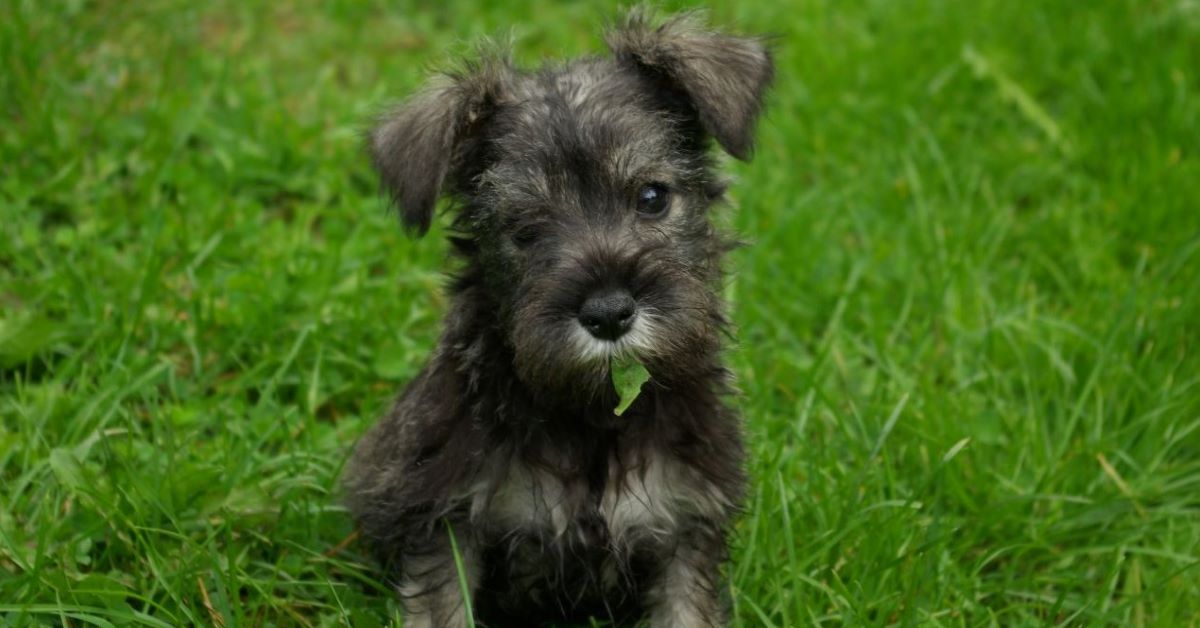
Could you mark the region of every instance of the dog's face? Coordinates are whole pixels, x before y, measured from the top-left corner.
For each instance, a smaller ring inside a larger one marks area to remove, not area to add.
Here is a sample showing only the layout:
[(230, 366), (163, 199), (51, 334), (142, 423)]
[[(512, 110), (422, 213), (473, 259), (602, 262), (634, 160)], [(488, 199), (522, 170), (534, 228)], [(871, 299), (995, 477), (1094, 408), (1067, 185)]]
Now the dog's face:
[(374, 160), (410, 226), (423, 233), (430, 223), (434, 201), (444, 190), (458, 201), (457, 244), (482, 282), (515, 354), (515, 366), (526, 383), (577, 387), (583, 393), (605, 381), (610, 357), (628, 354), (648, 364), (652, 372), (667, 375), (714, 351), (723, 318), (718, 294), (719, 256), (728, 246), (711, 225), (707, 209), (721, 196), (722, 186), (710, 170), (709, 139), (714, 138), (731, 154), (745, 158), (750, 150), (753, 126), (772, 69), (768, 55), (759, 42), (699, 31), (685, 18), (654, 29), (637, 13), (608, 37), (614, 57), (583, 60), (531, 73), (518, 72), (501, 60), (487, 59), (421, 95), (384, 120), (372, 137)]
[(697, 128), (670, 110), (649, 80), (610, 62), (587, 62), (516, 81), (514, 100), (495, 108), (486, 140), (492, 154), (465, 192), (466, 208), (459, 226), (474, 239), (489, 288), (508, 327), (518, 367), (530, 382), (566, 376), (578, 382), (583, 372), (602, 372), (611, 355), (631, 352), (644, 361), (659, 358), (678, 366), (682, 357), (709, 349), (720, 314), (713, 284), (719, 241), (710, 226), (706, 211), (717, 189), (709, 179), (705, 147)]

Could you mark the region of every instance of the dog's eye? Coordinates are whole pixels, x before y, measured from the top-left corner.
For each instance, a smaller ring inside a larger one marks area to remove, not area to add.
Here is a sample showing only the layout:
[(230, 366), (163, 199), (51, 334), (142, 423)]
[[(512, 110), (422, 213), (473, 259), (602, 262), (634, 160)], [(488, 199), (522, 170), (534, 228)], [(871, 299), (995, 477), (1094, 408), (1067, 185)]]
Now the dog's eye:
[(637, 200), (637, 212), (644, 217), (652, 218), (664, 216), (669, 206), (669, 192), (665, 185), (658, 183), (651, 183), (644, 186), (639, 190)]
[(524, 225), (513, 232), (510, 237), (515, 246), (522, 249), (526, 248), (536, 242), (541, 237), (541, 228), (536, 225)]

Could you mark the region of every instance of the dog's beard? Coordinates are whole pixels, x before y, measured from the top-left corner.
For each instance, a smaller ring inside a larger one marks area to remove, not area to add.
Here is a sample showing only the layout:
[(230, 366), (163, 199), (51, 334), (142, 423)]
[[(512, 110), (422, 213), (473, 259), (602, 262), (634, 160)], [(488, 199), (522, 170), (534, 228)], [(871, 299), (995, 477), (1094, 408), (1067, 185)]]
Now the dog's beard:
[(566, 350), (573, 355), (568, 359), (573, 359), (582, 364), (595, 364), (606, 366), (614, 360), (645, 362), (661, 354), (659, 339), (662, 337), (661, 322), (661, 315), (649, 308), (641, 308), (637, 313), (628, 331), (614, 341), (597, 338), (587, 331), (577, 322), (571, 325), (571, 344)]
[(581, 335), (586, 333), (573, 318), (557, 316), (520, 317), (515, 321), (511, 339), (514, 352), (514, 364), (519, 379), (533, 391), (550, 393), (559, 398), (565, 397), (584, 403), (597, 399), (606, 389), (607, 362), (601, 359), (584, 359), (585, 352), (601, 353), (597, 347), (588, 347)]
[[(684, 379), (706, 367), (717, 348), (724, 319), (720, 299), (713, 288), (709, 265), (695, 263), (666, 246), (650, 246), (626, 255), (602, 247), (555, 257), (546, 255), (528, 267), (538, 269), (527, 273), (519, 286), (503, 300), (508, 335), (518, 378), (532, 390), (552, 391), (559, 397), (584, 404), (614, 394), (609, 369), (614, 360), (638, 361), (646, 367), (652, 377), (664, 382)], [(596, 338), (578, 322), (579, 307), (588, 295), (602, 285), (627, 289), (637, 304), (631, 328), (615, 340)]]
[[(645, 365), (653, 377), (674, 378), (683, 377), (716, 349), (720, 317), (715, 296), (708, 293), (681, 291), (639, 301), (637, 313), (630, 329), (616, 340), (606, 340), (594, 337), (582, 327), (573, 313), (551, 305), (540, 309), (535, 303), (519, 309), (510, 332), (518, 377), (528, 386), (568, 396), (579, 402), (593, 401), (611, 390), (610, 367), (614, 360), (636, 361)], [(693, 299), (679, 298), (679, 292), (692, 295)]]

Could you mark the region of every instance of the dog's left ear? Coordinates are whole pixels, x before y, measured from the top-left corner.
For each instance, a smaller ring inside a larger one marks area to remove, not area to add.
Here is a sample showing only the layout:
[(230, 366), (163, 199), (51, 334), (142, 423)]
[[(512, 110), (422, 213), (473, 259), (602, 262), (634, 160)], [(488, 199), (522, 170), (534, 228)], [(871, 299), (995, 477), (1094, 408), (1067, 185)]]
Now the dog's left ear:
[(651, 23), (652, 17), (643, 9), (633, 9), (623, 22), (608, 32), (606, 38), (609, 47), (619, 62), (630, 63), (665, 80), (687, 95), (703, 128), (729, 153), (743, 161), (752, 153), (754, 126), (762, 109), (765, 92), (773, 77), (773, 64), (769, 50), (759, 39), (733, 36), (706, 30), (695, 12), (675, 16), (656, 28)]

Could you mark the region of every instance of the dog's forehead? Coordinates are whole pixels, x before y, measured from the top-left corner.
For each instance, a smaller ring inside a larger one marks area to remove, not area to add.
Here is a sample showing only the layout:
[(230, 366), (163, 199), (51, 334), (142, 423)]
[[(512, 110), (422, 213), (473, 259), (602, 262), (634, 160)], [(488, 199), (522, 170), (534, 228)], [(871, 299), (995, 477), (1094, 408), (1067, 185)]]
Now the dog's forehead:
[(646, 91), (646, 85), (636, 74), (625, 71), (611, 61), (585, 60), (568, 65), (548, 68), (525, 75), (514, 86), (513, 99), (497, 113), (499, 132), (493, 139), (499, 161), (552, 170), (559, 168), (590, 169), (619, 179), (638, 176), (640, 172), (664, 161), (673, 151), (677, 142), (675, 127)]

